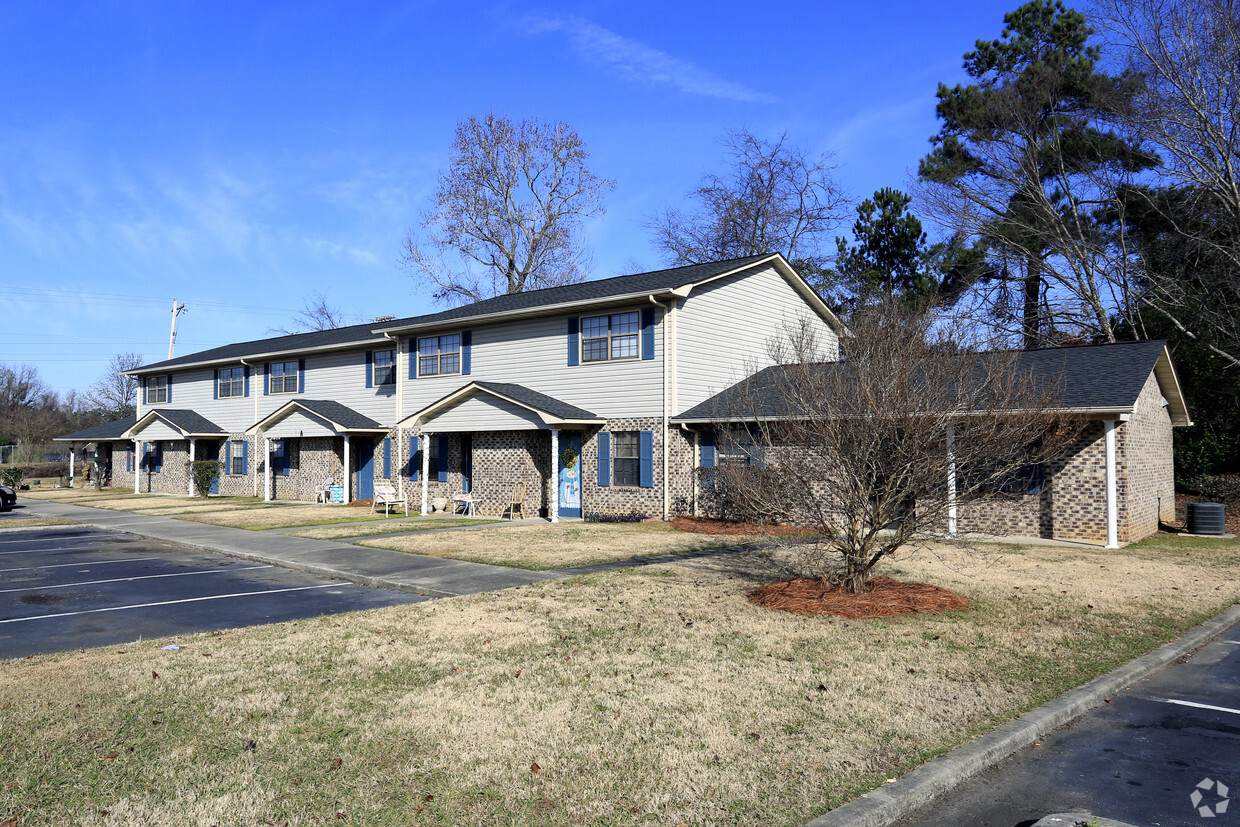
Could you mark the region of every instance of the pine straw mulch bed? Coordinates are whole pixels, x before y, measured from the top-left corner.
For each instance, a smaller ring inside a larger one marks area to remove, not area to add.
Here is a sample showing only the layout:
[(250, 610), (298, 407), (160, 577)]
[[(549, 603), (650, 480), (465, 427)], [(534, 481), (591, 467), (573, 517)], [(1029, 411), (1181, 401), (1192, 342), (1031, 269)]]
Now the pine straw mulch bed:
[[(1176, 520), (1172, 522), (1162, 521), (1161, 526), (1166, 530), (1170, 530), (1176, 533), (1187, 531), (1187, 503), (1192, 502), (1211, 502), (1218, 501), (1199, 496), (1175, 493), (1175, 506)], [(1225, 528), (1227, 533), (1240, 535), (1240, 504), (1226, 503), (1225, 520)]]
[(810, 534), (809, 530), (801, 526), (764, 524), (751, 524), (728, 520), (700, 517), (681, 516), (673, 519), (671, 524), (674, 529), (686, 532), (725, 536), (777, 535), (781, 536)]
[(870, 580), (871, 591), (861, 594), (849, 594), (838, 586), (817, 578), (796, 578), (765, 584), (750, 591), (747, 596), (755, 604), (769, 608), (805, 615), (830, 615), (850, 619), (871, 618), (932, 612), (956, 611), (967, 607), (968, 601), (951, 591), (925, 583), (899, 581), (886, 576), (876, 576)]

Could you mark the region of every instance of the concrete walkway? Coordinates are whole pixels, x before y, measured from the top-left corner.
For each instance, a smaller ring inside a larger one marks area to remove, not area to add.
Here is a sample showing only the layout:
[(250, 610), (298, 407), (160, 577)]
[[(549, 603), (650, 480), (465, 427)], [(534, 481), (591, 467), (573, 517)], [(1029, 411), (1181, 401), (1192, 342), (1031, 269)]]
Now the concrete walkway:
[(25, 512), (38, 516), (71, 518), (86, 525), (166, 541), (242, 559), (267, 563), (360, 584), (440, 597), (479, 593), (563, 577), (561, 572), (540, 572), (455, 560), (420, 556), (395, 551), (192, 522), (161, 516), (150, 516), (47, 501), (20, 499)]

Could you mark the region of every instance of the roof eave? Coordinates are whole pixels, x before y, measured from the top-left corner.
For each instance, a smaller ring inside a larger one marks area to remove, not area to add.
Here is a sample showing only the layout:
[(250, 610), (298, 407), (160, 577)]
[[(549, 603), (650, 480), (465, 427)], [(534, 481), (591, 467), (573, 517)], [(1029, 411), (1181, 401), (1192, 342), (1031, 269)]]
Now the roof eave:
[(352, 349), (384, 343), (374, 338), (343, 343), (291, 349), (204, 360), (173, 365), (143, 367), (123, 372), (127, 376), (139, 376), (145, 374), (154, 374), (190, 368), (250, 362), (258, 360), (270, 360), (292, 355)]

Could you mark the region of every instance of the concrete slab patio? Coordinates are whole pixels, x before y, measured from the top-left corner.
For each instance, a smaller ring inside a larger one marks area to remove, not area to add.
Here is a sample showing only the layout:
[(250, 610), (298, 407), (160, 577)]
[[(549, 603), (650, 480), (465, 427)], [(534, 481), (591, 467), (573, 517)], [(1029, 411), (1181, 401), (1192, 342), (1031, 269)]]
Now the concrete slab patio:
[(243, 559), (273, 564), (355, 583), (435, 596), (456, 596), (513, 587), (564, 576), (557, 572), (540, 572), (441, 558), (422, 557), (401, 552), (193, 522), (68, 504), (27, 499), (20, 501), (26, 512), (37, 516), (70, 518), (94, 527), (163, 540)]

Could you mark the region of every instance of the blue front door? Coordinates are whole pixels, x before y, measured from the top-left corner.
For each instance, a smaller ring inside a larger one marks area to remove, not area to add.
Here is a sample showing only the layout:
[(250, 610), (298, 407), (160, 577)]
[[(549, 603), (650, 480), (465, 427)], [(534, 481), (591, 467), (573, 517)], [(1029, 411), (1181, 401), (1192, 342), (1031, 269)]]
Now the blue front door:
[(372, 499), (374, 494), (374, 444), (369, 438), (353, 438), (351, 447), (354, 451), (357, 488), (355, 498), (361, 500)]
[(581, 500), (582, 477), (581, 468), (582, 435), (578, 432), (561, 432), (559, 439), (559, 454), (558, 489), (559, 515), (565, 517), (582, 517)]
[(472, 439), (471, 434), (460, 434), (462, 458), (462, 493), (472, 493)]

